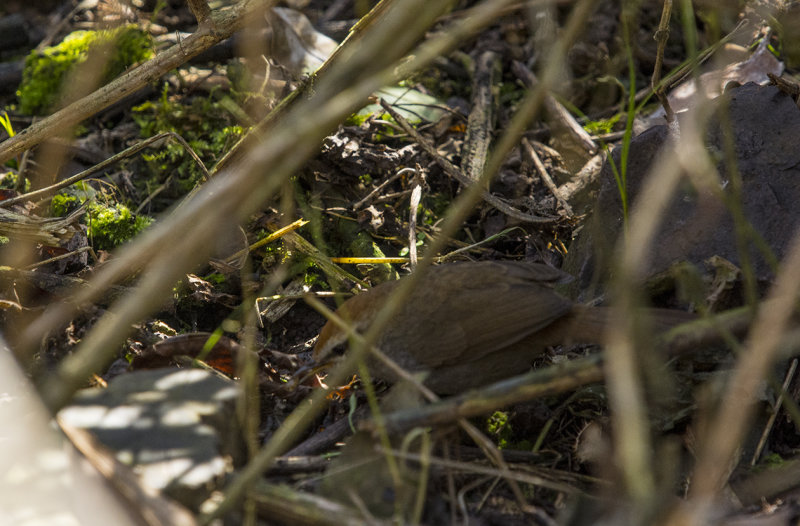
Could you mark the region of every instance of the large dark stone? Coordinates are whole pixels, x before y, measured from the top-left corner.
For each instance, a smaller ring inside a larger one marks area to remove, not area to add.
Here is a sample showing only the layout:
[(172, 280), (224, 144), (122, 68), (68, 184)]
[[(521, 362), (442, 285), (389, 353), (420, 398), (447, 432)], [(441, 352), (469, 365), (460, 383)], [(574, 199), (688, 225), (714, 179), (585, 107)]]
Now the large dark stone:
[[(783, 258), (798, 225), (800, 190), (800, 112), (794, 101), (776, 87), (749, 84), (729, 90), (725, 95), (730, 102), (718, 111), (727, 111), (727, 118), (715, 117), (708, 127), (706, 147), (715, 158), (723, 159), (718, 164), (721, 188), (730, 196), (732, 175), (723, 160), (725, 127), (729, 122), (737, 158), (735, 163), (742, 180), (741, 204), (743, 213), (755, 232), (763, 238), (773, 255), (764, 254), (750, 238), (746, 244), (756, 277), (759, 281), (769, 281), (774, 275), (770, 260)], [(702, 268), (709, 257), (720, 256), (741, 267), (742, 261), (737, 246), (733, 218), (726, 204), (714, 192), (697, 190), (686, 177), (667, 210), (656, 240), (651, 245), (648, 264), (648, 276), (663, 272), (676, 262), (687, 261)], [(596, 294), (593, 283), (606, 283), (613, 268), (613, 251), (622, 230), (623, 222), (620, 195), (610, 166), (606, 165), (601, 176), (601, 187), (592, 219), (573, 245), (565, 265), (565, 269), (577, 277), (576, 284), (584, 296)], [(656, 126), (632, 140), (629, 156), (627, 192), (631, 203), (638, 204), (638, 195), (653, 163), (657, 158), (669, 162), (670, 156), (659, 155), (666, 146), (668, 134), (666, 126)], [(618, 164), (620, 154), (618, 148), (612, 155)]]

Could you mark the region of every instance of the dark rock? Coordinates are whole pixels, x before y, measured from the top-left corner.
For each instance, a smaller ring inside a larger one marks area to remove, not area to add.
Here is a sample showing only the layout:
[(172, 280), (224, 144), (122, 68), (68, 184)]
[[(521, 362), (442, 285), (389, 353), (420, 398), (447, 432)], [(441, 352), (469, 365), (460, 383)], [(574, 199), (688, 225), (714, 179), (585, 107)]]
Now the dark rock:
[[(769, 281), (774, 275), (770, 262), (784, 257), (798, 224), (800, 195), (800, 148), (797, 143), (800, 132), (800, 111), (792, 98), (772, 86), (745, 85), (728, 91), (727, 117), (715, 117), (708, 127), (706, 148), (717, 158), (723, 158), (726, 127), (729, 122), (736, 154), (735, 165), (741, 177), (741, 207), (748, 222), (771, 250), (774, 257), (758, 250), (751, 236), (746, 246), (758, 281)], [(737, 246), (733, 217), (727, 205), (717, 194), (695, 188), (687, 177), (682, 183), (662, 219), (660, 230), (650, 249), (647, 274), (651, 276), (667, 270), (673, 264), (684, 260), (702, 268), (708, 258), (717, 255), (741, 267), (742, 262)], [(577, 277), (576, 286), (586, 297), (597, 293), (591, 287), (593, 283), (606, 283), (611, 273), (614, 249), (623, 226), (622, 205), (612, 170), (607, 163), (601, 176), (602, 183), (593, 217), (571, 248), (564, 268)], [(629, 153), (627, 195), (633, 208), (653, 162), (661, 157), (668, 135), (666, 126), (656, 126), (633, 139)], [(724, 195), (731, 197), (732, 177), (724, 159), (717, 164)], [(612, 156), (619, 163), (620, 152), (618, 148)]]

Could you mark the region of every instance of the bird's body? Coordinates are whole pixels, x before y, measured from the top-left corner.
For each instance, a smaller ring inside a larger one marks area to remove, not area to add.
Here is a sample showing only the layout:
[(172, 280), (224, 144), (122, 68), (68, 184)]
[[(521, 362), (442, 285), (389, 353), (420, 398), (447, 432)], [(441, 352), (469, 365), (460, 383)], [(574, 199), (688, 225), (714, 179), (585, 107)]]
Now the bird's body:
[[(410, 373), (427, 372), (424, 383), (438, 394), (452, 394), (523, 373), (530, 368), (532, 359), (548, 346), (563, 343), (600, 343), (609, 318), (609, 309), (600, 307), (594, 308), (577, 305), (554, 290), (552, 285), (570, 280), (569, 275), (545, 265), (520, 262), (471, 262), (444, 265), (430, 269), (406, 299), (377, 341), (378, 348)], [(353, 323), (356, 330), (363, 332), (400, 282), (394, 281), (379, 285), (346, 301), (337, 312), (343, 318)], [(314, 350), (316, 361), (327, 359), (336, 348), (346, 343), (346, 335), (330, 321), (322, 330)], [(397, 378), (375, 360), (369, 360), (368, 365), (375, 376), (391, 381)], [(678, 311), (666, 311), (678, 313), (677, 320), (670, 320), (669, 326), (688, 320), (688, 314)]]

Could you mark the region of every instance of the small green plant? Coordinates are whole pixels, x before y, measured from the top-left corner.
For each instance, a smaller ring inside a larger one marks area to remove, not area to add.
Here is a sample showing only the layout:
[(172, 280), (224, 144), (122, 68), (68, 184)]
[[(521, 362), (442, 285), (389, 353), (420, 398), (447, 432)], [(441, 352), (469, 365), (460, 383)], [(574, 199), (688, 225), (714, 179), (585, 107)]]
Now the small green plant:
[(0, 125), (6, 132), (9, 137), (14, 137), (15, 133), (11, 122), (7, 112), (3, 110), (3, 115), (0, 119)]
[(161, 11), (167, 7), (167, 0), (158, 0), (153, 8), (152, 13), (150, 17), (150, 23), (154, 23), (158, 20), (158, 16)]
[(620, 120), (622, 115), (621, 113), (618, 113), (611, 118), (588, 122), (582, 127), (589, 133), (595, 135), (599, 135), (611, 133)]
[(486, 421), (486, 429), (489, 434), (497, 439), (498, 448), (503, 449), (508, 446), (508, 442), (512, 436), (512, 430), (508, 413), (501, 411), (495, 411)]
[(126, 25), (112, 30), (104, 31), (77, 31), (70, 34), (58, 45), (30, 53), (26, 59), (23, 74), (23, 80), (17, 93), (21, 111), (28, 114), (38, 114), (50, 110), (59, 100), (63, 83), (71, 72), (88, 58), (93, 51), (97, 51), (110, 44), (115, 44), (103, 52), (108, 54), (101, 82), (107, 82), (118, 76), (133, 64), (149, 59), (152, 55), (152, 41), (149, 35), (134, 25)]
[[(360, 126), (366, 122), (373, 114), (363, 112), (365, 113), (353, 113), (345, 120), (344, 125), (349, 126)], [(383, 113), (377, 116), (377, 117), (383, 120), (387, 120), (391, 118), (387, 113)]]
[[(3, 115), (0, 118), (0, 125), (5, 131), (9, 138), (14, 137), (15, 133), (11, 120), (6, 111), (3, 111)], [(17, 169), (19, 165), (18, 164), (18, 158), (14, 158), (6, 162), (4, 165), (13, 169)], [(12, 186), (3, 186), (3, 188), (15, 188)]]

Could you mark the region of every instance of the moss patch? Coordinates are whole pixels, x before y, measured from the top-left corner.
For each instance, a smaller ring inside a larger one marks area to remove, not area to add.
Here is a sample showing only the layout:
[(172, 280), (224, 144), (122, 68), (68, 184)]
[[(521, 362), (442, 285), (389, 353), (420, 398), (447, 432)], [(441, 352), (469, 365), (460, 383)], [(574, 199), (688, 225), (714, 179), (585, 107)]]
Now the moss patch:
[(17, 93), (21, 111), (28, 114), (40, 114), (52, 109), (60, 100), (63, 82), (74, 69), (83, 63), (91, 56), (93, 60), (102, 60), (105, 64), (101, 82), (106, 83), (119, 75), (132, 65), (148, 59), (153, 55), (152, 41), (149, 35), (134, 25), (126, 25), (112, 30), (104, 31), (76, 31), (67, 36), (60, 44), (30, 53), (26, 59), (22, 82)]

